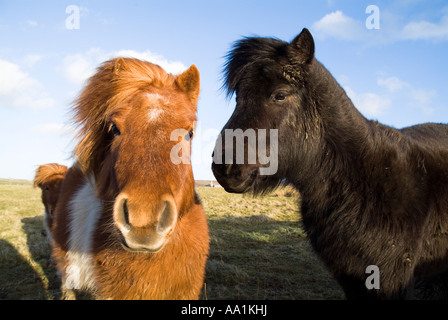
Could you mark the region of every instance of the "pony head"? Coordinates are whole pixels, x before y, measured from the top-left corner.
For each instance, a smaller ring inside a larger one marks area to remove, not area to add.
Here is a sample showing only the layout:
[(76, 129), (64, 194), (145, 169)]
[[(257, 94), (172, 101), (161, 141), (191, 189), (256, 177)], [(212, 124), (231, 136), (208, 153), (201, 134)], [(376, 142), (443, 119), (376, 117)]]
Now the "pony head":
[[(298, 150), (312, 148), (314, 134), (319, 125), (315, 107), (311, 98), (314, 93), (309, 90), (308, 85), (316, 61), (314, 57), (314, 41), (308, 29), (304, 29), (291, 43), (271, 38), (250, 37), (237, 41), (228, 55), (224, 70), (225, 78), (224, 83), (228, 96), (236, 94), (236, 106), (234, 112), (222, 130), (215, 147), (212, 168), (214, 174), (219, 183), (229, 192), (241, 193), (246, 192), (261, 193), (268, 192), (285, 181), (291, 166), (288, 159), (295, 159)], [(235, 136), (236, 143), (231, 142)]]
[(34, 182), (34, 187), (39, 187), (42, 191), (41, 197), (45, 208), (45, 224), (48, 233), (51, 229), (53, 218), (54, 211), (59, 197), (59, 193), (66, 173), (68, 169), (66, 166), (55, 163), (49, 163), (51, 164), (40, 165), (36, 171)]
[(189, 161), (179, 161), (179, 152), (183, 152), (182, 159), (189, 159), (190, 146), (196, 117), (196, 108), (199, 92), (199, 72), (194, 65), (181, 74), (176, 76), (167, 73), (160, 67), (151, 63), (129, 58), (119, 58), (105, 62), (100, 66), (97, 73), (92, 77), (76, 102), (74, 120), (80, 126), (79, 136), (80, 140), (75, 150), (75, 154), (84, 173), (95, 185), (98, 198), (110, 204), (113, 235), (117, 235), (125, 249), (132, 251), (157, 252), (166, 244), (184, 210), (193, 204), (195, 198), (193, 173)]

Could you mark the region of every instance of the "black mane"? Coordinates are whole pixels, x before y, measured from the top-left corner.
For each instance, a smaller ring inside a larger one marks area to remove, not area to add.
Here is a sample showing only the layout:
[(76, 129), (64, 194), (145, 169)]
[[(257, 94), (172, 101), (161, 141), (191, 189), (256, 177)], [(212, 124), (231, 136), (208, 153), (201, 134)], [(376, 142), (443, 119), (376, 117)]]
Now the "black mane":
[(244, 74), (244, 73), (248, 66), (255, 62), (266, 61), (278, 62), (278, 61), (287, 59), (287, 50), (288, 42), (273, 38), (251, 37), (247, 37), (240, 40), (236, 41), (231, 51), (225, 56), (226, 60), (223, 70), (224, 76), (224, 82), (223, 86), (226, 90), (227, 96), (230, 97), (236, 90), (237, 86)]

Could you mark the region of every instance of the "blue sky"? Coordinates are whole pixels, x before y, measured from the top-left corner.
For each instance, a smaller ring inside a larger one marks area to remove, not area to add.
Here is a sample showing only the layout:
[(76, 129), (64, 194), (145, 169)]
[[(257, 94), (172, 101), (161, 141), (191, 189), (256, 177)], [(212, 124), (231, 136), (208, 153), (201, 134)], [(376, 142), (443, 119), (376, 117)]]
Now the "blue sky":
[[(448, 122), (448, 3), (444, 1), (403, 0), (387, 1), (337, 0), (315, 1), (256, 1), (252, 0), (200, 1), (0, 1), (0, 178), (32, 179), (38, 164), (53, 162), (72, 165), (71, 153), (75, 145), (73, 129), (70, 124), (70, 105), (98, 64), (105, 60), (118, 55), (132, 56), (157, 63), (171, 72), (178, 73), (195, 63), (201, 72), (201, 94), (198, 106), (198, 125), (193, 146), (193, 168), (196, 179), (212, 179), (210, 155), (217, 135), (234, 110), (234, 99), (228, 100), (221, 89), (223, 57), (234, 42), (243, 36), (270, 36), (290, 41), (305, 27), (310, 28), (316, 43), (316, 56), (330, 71), (344, 88), (360, 111), (367, 117), (395, 127), (401, 127), (424, 122)], [(366, 28), (366, 21), (372, 13), (365, 13), (368, 5), (376, 5), (379, 13), (379, 29)], [(80, 11), (79, 29), (67, 28), (66, 21), (73, 12), (65, 13), (69, 5), (75, 5)]]

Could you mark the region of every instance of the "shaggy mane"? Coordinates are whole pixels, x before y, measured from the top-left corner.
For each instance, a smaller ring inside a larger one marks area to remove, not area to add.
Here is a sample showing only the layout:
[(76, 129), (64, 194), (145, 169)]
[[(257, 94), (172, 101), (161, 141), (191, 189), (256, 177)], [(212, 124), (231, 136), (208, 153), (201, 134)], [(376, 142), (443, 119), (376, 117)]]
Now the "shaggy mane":
[(131, 97), (141, 90), (151, 86), (159, 88), (171, 83), (174, 81), (174, 77), (157, 65), (139, 60), (128, 58), (117, 58), (105, 62), (97, 69), (97, 73), (92, 76), (88, 81), (77, 100), (75, 100), (73, 110), (74, 114), (73, 119), (74, 123), (78, 128), (78, 132), (77, 137), (79, 141), (74, 151), (74, 155), (80, 164), (83, 172), (88, 176), (91, 174), (97, 175), (94, 168), (99, 168), (102, 157), (108, 146), (103, 142), (107, 141), (107, 129), (110, 121), (109, 116), (119, 109), (125, 99)]
[(287, 49), (288, 43), (279, 39), (271, 38), (247, 37), (237, 41), (236, 41), (231, 51), (225, 56), (226, 60), (223, 71), (224, 75), (224, 82), (223, 87), (226, 91), (228, 97), (231, 97), (236, 90), (238, 84), (245, 74), (245, 70), (254, 63), (264, 60), (269, 60), (272, 62), (278, 61), (280, 57), (284, 57), (287, 62)]
[(67, 172), (67, 167), (56, 163), (49, 163), (51, 164), (42, 165), (37, 169), (34, 180), (34, 187), (39, 187), (44, 183), (59, 176), (65, 176), (66, 170)]

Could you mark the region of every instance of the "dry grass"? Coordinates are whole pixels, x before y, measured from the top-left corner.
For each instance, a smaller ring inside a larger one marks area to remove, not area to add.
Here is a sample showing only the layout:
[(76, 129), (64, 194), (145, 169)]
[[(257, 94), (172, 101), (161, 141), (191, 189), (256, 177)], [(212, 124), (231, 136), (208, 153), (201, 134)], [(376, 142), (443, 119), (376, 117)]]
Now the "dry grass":
[[(211, 248), (206, 270), (206, 276), (202, 299), (339, 299), (344, 296), (338, 286), (310, 249), (308, 242), (300, 225), (300, 215), (297, 208), (298, 194), (292, 189), (281, 189), (263, 198), (253, 198), (248, 196), (228, 194), (221, 188), (197, 188), (207, 214), (211, 235)], [(59, 283), (55, 269), (50, 260), (50, 250), (42, 225), (43, 206), (40, 200), (40, 191), (32, 188), (31, 182), (0, 180), (0, 299), (60, 299)]]
[(43, 229), (43, 207), (40, 197), (40, 192), (32, 187), (31, 182), (21, 181), (0, 180), (0, 299), (54, 299), (60, 297), (59, 284), (54, 266), (50, 261), (50, 247)]
[(300, 215), (298, 211), (298, 193), (290, 188), (282, 189), (262, 198), (255, 198), (243, 195), (228, 194), (221, 188), (198, 188), (208, 219), (211, 232), (211, 249), (206, 271), (206, 293), (204, 297), (210, 299), (342, 299), (343, 293), (312, 251), (300, 224)]

